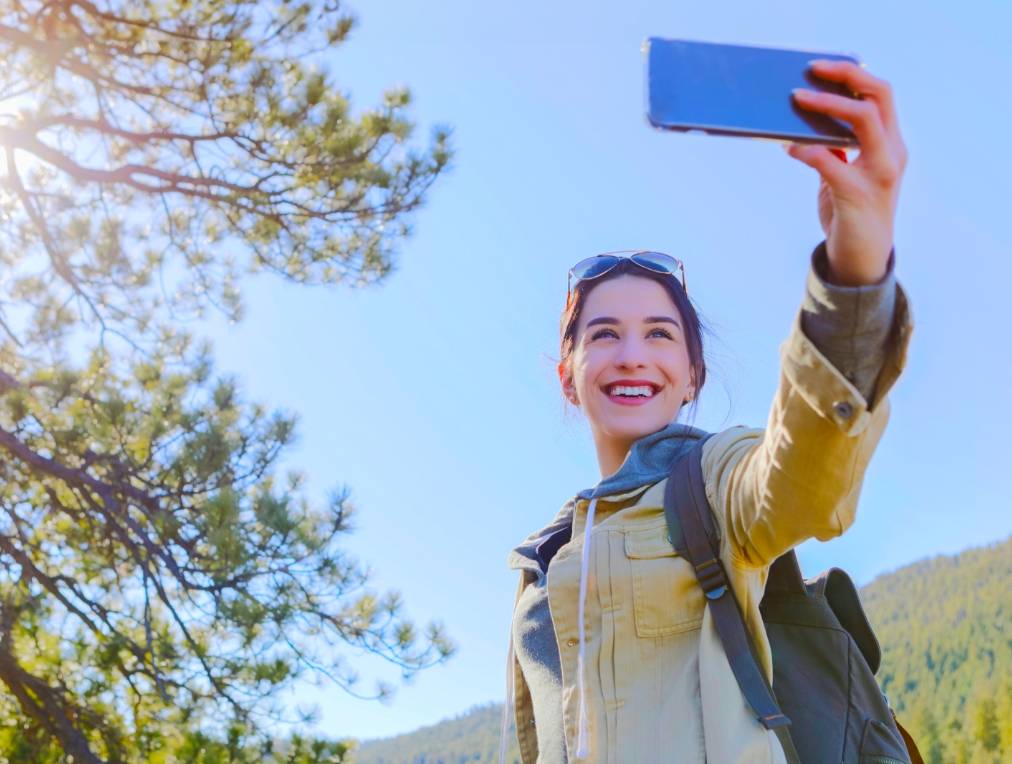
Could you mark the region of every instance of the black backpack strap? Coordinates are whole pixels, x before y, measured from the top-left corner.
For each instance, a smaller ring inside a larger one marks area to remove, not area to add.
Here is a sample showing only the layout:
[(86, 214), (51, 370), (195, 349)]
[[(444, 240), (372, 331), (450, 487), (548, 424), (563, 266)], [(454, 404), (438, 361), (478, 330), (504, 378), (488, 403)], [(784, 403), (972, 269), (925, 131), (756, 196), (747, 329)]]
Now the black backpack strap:
[(760, 668), (749, 634), (719, 554), (719, 542), (710, 508), (706, 496), (701, 464), (702, 449), (706, 439), (702, 439), (674, 464), (666, 485), (664, 506), (670, 537), (678, 550), (692, 565), (696, 576), (705, 594), (715, 626), (732, 670), (744, 697), (764, 728), (773, 730), (779, 739), (790, 764), (801, 764), (789, 733), (790, 719), (782, 713), (768, 681)]

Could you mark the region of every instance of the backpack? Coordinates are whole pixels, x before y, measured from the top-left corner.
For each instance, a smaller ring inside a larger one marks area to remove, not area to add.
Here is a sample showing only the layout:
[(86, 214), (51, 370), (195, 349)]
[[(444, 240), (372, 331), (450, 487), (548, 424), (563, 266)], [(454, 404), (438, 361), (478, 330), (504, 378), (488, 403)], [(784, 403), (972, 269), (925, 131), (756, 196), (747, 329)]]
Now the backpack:
[(775, 694), (759, 665), (755, 649), (719, 555), (719, 538), (706, 496), (701, 464), (703, 438), (673, 465), (665, 491), (664, 504), (669, 540), (692, 566), (706, 597), (716, 629), (743, 696), (761, 724), (776, 733), (790, 764), (924, 764), (914, 742), (898, 722), (874, 676), (880, 666), (881, 650), (850, 577), (841, 569), (833, 568), (812, 579), (804, 580), (793, 549), (772, 562), (760, 610), (772, 651)]

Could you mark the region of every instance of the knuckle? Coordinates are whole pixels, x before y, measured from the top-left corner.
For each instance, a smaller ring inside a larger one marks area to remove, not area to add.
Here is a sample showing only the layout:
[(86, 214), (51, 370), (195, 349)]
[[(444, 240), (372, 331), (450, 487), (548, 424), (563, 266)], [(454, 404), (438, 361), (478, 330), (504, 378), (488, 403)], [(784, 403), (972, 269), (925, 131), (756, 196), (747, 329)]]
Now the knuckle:
[(868, 124), (872, 124), (876, 120), (878, 111), (876, 106), (873, 102), (866, 100), (858, 101), (857, 112), (857, 116), (863, 121)]
[(898, 162), (888, 161), (883, 163), (878, 174), (880, 182), (886, 186), (891, 186), (896, 184), (899, 180), (902, 173), (902, 170)]

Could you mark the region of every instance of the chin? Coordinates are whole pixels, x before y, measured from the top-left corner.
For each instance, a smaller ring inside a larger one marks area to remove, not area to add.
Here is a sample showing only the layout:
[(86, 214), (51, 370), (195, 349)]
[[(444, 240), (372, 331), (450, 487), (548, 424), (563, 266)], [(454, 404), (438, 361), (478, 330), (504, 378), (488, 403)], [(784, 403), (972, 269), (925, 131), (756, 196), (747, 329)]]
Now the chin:
[(670, 418), (658, 417), (645, 418), (636, 422), (630, 421), (620, 422), (610, 421), (603, 429), (610, 437), (632, 441), (644, 436), (658, 431), (668, 426), (677, 414), (673, 414)]

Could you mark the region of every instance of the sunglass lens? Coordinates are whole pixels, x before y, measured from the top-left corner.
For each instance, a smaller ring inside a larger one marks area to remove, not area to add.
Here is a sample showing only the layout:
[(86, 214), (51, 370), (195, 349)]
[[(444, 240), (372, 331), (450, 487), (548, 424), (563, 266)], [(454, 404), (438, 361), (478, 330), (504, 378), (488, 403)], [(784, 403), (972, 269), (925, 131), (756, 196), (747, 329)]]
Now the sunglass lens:
[(621, 259), (612, 255), (606, 256), (596, 256), (584, 259), (572, 267), (571, 272), (574, 278), (578, 280), (591, 279), (599, 276), (613, 268)]
[(669, 255), (658, 252), (640, 252), (633, 255), (631, 259), (640, 265), (651, 270), (661, 273), (672, 274), (677, 274), (679, 267), (679, 261), (675, 258)]

